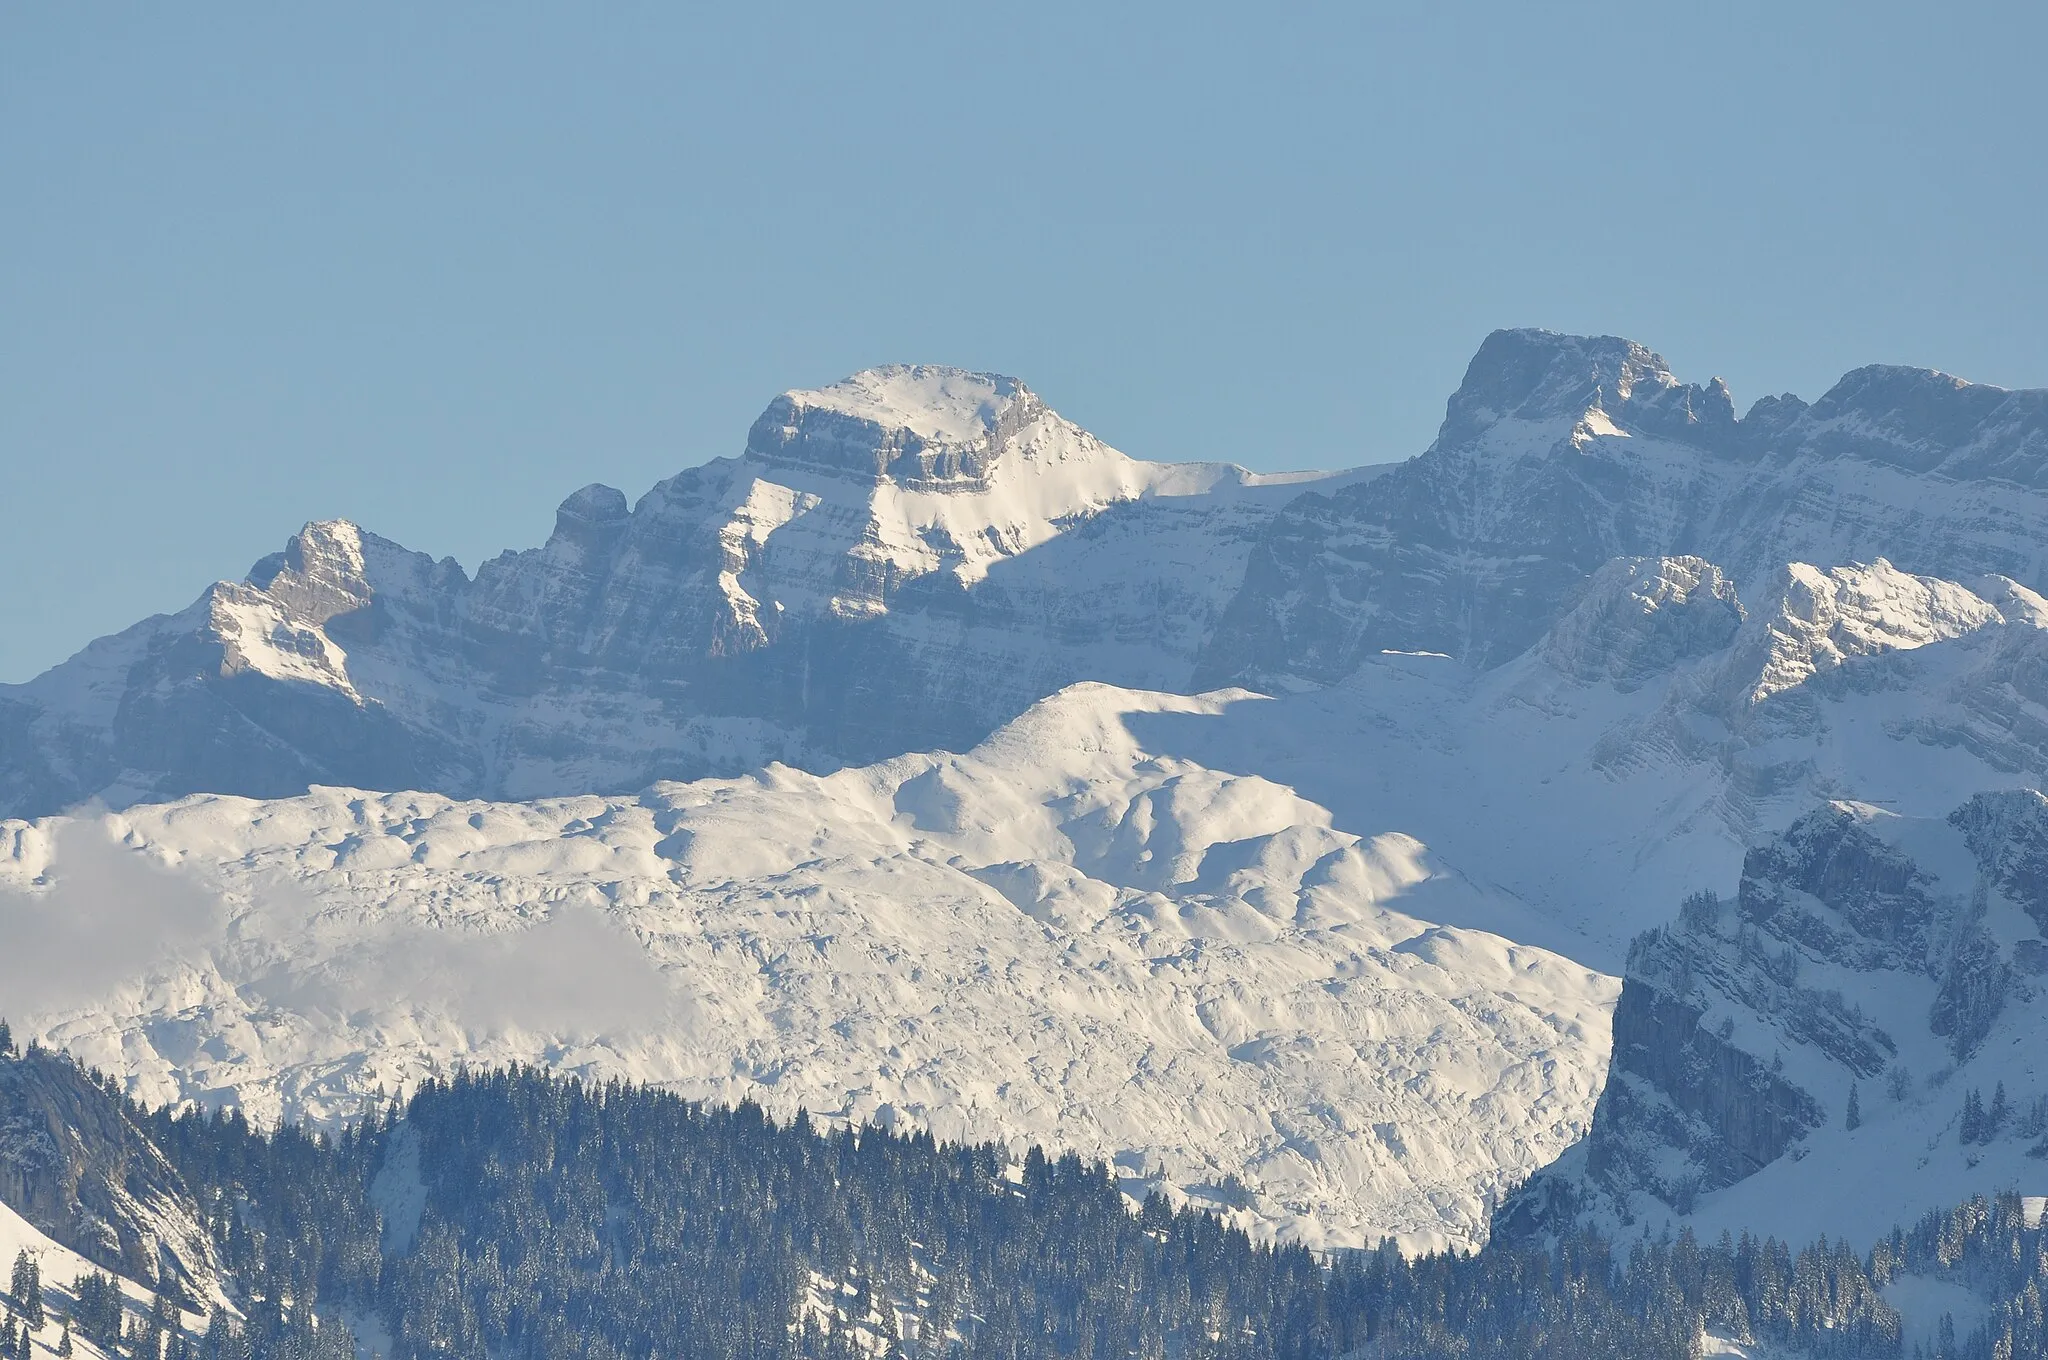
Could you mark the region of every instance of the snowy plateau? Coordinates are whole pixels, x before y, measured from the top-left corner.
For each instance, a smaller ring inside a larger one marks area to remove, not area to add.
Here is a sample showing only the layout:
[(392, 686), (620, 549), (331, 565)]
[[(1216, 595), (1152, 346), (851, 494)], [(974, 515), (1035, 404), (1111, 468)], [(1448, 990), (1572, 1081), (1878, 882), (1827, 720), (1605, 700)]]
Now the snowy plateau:
[[(2041, 1192), (2048, 909), (2048, 512), (2048, 392), (2006, 392), (1919, 369), (1862, 368), (1812, 404), (1770, 396), (1739, 417), (1725, 385), (1690, 386), (1630, 341), (1512, 330), (1481, 346), (1431, 448), (1405, 463), (1325, 475), (1144, 463), (1107, 448), (1011, 379), (938, 368), (885, 368), (771, 402), (739, 454), (684, 471), (637, 501), (595, 485), (567, 498), (548, 544), (464, 571), (339, 521), (308, 525), (276, 556), (0, 695), (0, 1004), (17, 1031), (121, 1076), (134, 1096), (332, 1122), (454, 1063), (519, 1061), (666, 1083), (688, 1095), (1077, 1150), (1109, 1161), (1134, 1195), (1156, 1187), (1310, 1245), (1461, 1246), (1570, 1224), (1870, 1234), (1977, 1191)], [(2003, 1087), (2010, 1116), (1962, 1128), (1966, 1096)]]

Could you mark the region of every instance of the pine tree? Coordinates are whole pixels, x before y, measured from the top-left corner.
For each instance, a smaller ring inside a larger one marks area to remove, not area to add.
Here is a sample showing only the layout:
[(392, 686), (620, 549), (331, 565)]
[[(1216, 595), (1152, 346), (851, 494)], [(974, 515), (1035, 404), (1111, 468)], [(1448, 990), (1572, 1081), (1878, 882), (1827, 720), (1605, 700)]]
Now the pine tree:
[(1964, 1146), (1982, 1141), (1984, 1118), (1981, 1096), (1974, 1087), (1965, 1093), (1960, 1120), (1959, 1139)]
[(2001, 1132), (2009, 1114), (2006, 1091), (2002, 1079), (1996, 1085), (1985, 1128), (1984, 1141), (1989, 1141)]
[(67, 1321), (64, 1326), (58, 1345), (56, 1353), (60, 1360), (70, 1360), (74, 1353), (71, 1324)]
[(1848, 1095), (1845, 1117), (1845, 1130), (1853, 1131), (1860, 1127), (1861, 1119), (1858, 1085), (1853, 1080)]
[(223, 1307), (217, 1304), (211, 1311), (207, 1328), (201, 1337), (197, 1349), (197, 1354), (204, 1360), (233, 1360), (240, 1352), (237, 1342), (241, 1340), (234, 1323)]

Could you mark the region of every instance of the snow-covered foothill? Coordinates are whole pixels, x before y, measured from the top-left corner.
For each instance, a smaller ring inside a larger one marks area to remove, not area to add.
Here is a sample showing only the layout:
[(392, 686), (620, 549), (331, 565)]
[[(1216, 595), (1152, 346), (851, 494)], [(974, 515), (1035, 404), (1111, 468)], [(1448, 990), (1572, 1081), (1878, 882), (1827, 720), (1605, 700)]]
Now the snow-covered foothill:
[[(1489, 1202), (1582, 1134), (1599, 1087), (1614, 980), (1555, 954), (1440, 918), (1487, 917), (1492, 890), (1468, 881), (1398, 829), (1359, 835), (1286, 786), (1153, 752), (1131, 733), (1133, 717), (1214, 718), (1252, 696), (1175, 697), (1084, 685), (1044, 702), (967, 756), (915, 755), (822, 777), (781, 766), (742, 779), (659, 785), (640, 796), (499, 804), (332, 789), (265, 803), (210, 795), (95, 817), (0, 824), (0, 859), (25, 975), (78, 932), (118, 923), (149, 942), (79, 987), (29, 985), (16, 1027), (126, 1075), (140, 1098), (241, 1104), (257, 1117), (348, 1117), (377, 1089), (402, 1089), (452, 1062), (522, 1060), (664, 1082), (690, 1095), (848, 1119), (910, 1120), (948, 1137), (1036, 1141), (1112, 1160), (1135, 1194), (1160, 1185), (1324, 1246), (1398, 1237), (1416, 1247), (1477, 1242)], [(133, 913), (137, 897), (175, 906)]]

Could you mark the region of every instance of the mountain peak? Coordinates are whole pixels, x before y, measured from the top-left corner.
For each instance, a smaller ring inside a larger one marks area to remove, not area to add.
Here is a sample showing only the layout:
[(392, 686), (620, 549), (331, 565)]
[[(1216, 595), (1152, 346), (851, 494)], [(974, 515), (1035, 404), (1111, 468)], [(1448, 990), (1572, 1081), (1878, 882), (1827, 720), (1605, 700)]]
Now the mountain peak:
[(787, 391), (772, 401), (749, 433), (747, 455), (772, 463), (791, 464), (866, 478), (889, 478), (914, 487), (933, 489), (984, 483), (1002, 447), (1018, 432), (1048, 412), (1037, 396), (1015, 378), (936, 365), (890, 365), (864, 370), (825, 388)]
[(1678, 385), (1662, 357), (1635, 342), (1616, 336), (1578, 336), (1537, 329), (1502, 329), (1489, 334), (1469, 364), (1462, 384), (1448, 401), (1446, 434), (1453, 424), (1483, 427), (1503, 418), (1533, 419), (1575, 417), (1587, 410), (1626, 403), (1640, 384), (1662, 389)]
[(250, 568), (248, 583), (268, 593), (317, 625), (336, 615), (364, 608), (373, 593), (366, 568), (365, 547), (367, 536), (357, 524), (343, 519), (310, 522), (288, 540), (284, 551), (267, 556)]
[(2048, 390), (2012, 390), (1971, 382), (1934, 369), (1872, 364), (1850, 371), (1809, 409), (1816, 448), (1826, 454), (1854, 456), (1919, 472), (1936, 471), (1958, 478), (1994, 477), (2038, 488), (2048, 485)]
[(1704, 387), (1680, 383), (1660, 355), (1633, 341), (1614, 336), (1577, 336), (1537, 329), (1496, 330), (1485, 339), (1469, 365), (1464, 380), (1449, 401), (1437, 444), (1443, 448), (1470, 440), (1505, 418), (1526, 421), (1575, 420), (1598, 410), (1614, 424), (1711, 445), (1721, 443), (1736, 427), (1736, 414), (1727, 385), (1717, 378)]
[(956, 444), (970, 443), (995, 431), (1003, 415), (1017, 403), (1036, 404), (1036, 396), (1020, 381), (1012, 377), (945, 366), (892, 364), (866, 369), (820, 389), (787, 391), (785, 398), (803, 407), (827, 410), (887, 427), (905, 430), (927, 440)]
[(1894, 365), (1865, 365), (1846, 374), (1810, 408), (1816, 421), (1846, 422), (1901, 446), (1937, 445), (1951, 447), (1969, 443), (1980, 427), (2015, 396), (2041, 398), (2048, 393), (2015, 393), (1989, 384), (1977, 384), (1934, 369)]

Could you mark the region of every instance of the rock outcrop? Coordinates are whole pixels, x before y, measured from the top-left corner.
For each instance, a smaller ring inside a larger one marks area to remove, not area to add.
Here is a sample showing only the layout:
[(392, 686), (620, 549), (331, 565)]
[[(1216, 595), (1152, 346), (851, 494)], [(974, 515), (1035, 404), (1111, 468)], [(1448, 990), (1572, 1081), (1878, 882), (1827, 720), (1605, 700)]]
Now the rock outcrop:
[(1681, 384), (1657, 355), (1626, 341), (1513, 330), (1490, 336), (1473, 360), (1431, 448), (1372, 484), (1304, 494), (1261, 533), (1240, 589), (1197, 669), (1199, 683), (1332, 682), (1381, 649), (1438, 651), (1485, 669), (1516, 657), (1573, 608), (1595, 573), (1614, 558), (1695, 556), (1717, 564), (1747, 597), (1768, 592), (1772, 575), (1794, 560), (1827, 566), (1885, 558), (1905, 572), (1965, 581), (1996, 572), (2035, 590), (2048, 582), (2048, 393), (1982, 387), (1926, 370), (1869, 367), (1850, 374), (1811, 407), (1793, 397), (1764, 398), (1738, 420), (1724, 384)]
[(1733, 584), (1717, 566), (1697, 557), (1616, 559), (1596, 573), (1579, 602), (1551, 630), (1540, 645), (1543, 659), (1577, 680), (1607, 682), (1626, 693), (1679, 664), (1719, 653), (1733, 642), (1745, 616)]
[(194, 1305), (218, 1295), (220, 1271), (212, 1240), (182, 1179), (125, 1113), (119, 1101), (66, 1056), (32, 1048), (23, 1056), (0, 1056), (0, 1200), (55, 1241), (116, 1274), (143, 1281), (173, 1280)]
[[(1980, 794), (1941, 822), (1902, 818), (1856, 803), (1824, 806), (1749, 853), (1733, 899), (1701, 893), (1685, 901), (1674, 924), (1644, 933), (1632, 948), (1615, 1020), (1612, 1069), (1585, 1144), (1510, 1198), (1495, 1223), (1509, 1235), (1554, 1233), (1586, 1219), (1614, 1228), (1710, 1212), (1717, 1198), (1732, 1205), (1753, 1179), (1783, 1194), (1805, 1177), (1803, 1193), (1818, 1212), (1858, 1187), (1835, 1183), (1826, 1163), (1850, 1147), (1905, 1185), (1941, 1151), (1973, 1168), (2002, 1139), (2008, 1159), (2048, 1131), (2048, 1090), (2030, 1057), (2047, 1025), (2032, 978), (2048, 964), (2041, 928), (2048, 911), (2048, 798), (2030, 789)], [(1987, 1105), (1977, 1128), (1956, 1116), (1967, 1090)], [(1821, 1169), (1778, 1170), (1810, 1159)]]
[(1161, 465), (1132, 460), (1062, 419), (1017, 380), (929, 366), (874, 369), (822, 390), (783, 394), (755, 424), (743, 454), (684, 471), (630, 505), (617, 489), (588, 485), (563, 500), (548, 544), (463, 571), (338, 520), (308, 525), (240, 582), (217, 584), (187, 611), (142, 622), (26, 685), (0, 687), (0, 814), (44, 814), (92, 797), (115, 804), (209, 790), (273, 797), (322, 783), (512, 796), (640, 788), (654, 779), (735, 773), (776, 759), (820, 769), (909, 750), (964, 749), (1041, 697), (1080, 679), (1183, 690), (1259, 525), (1298, 490), (1297, 481), (1220, 465)]

